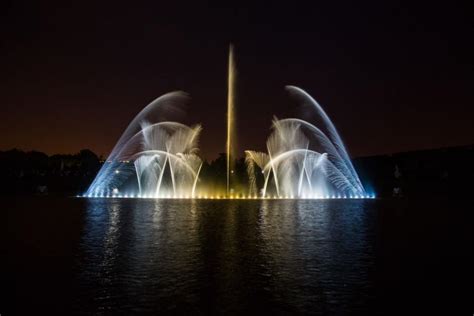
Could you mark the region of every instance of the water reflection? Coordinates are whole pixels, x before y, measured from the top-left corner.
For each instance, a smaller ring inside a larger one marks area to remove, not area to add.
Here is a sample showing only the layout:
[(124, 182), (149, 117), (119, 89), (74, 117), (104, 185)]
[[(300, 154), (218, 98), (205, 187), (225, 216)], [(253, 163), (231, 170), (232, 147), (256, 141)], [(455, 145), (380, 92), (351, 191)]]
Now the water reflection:
[(193, 312), (216, 313), (255, 311), (316, 312), (337, 312), (361, 309), (371, 297), (370, 274), (373, 264), (373, 218), (369, 205), (374, 201), (356, 200), (347, 201), (275, 200), (132, 200), (95, 199), (87, 201), (81, 247), (82, 253), (78, 263), (82, 297), (78, 297), (78, 307), (88, 306), (89, 312), (102, 313), (117, 311), (126, 312)]
[(273, 292), (279, 293), (282, 301), (294, 302), (304, 310), (310, 310), (317, 301), (329, 313), (345, 310), (353, 311), (366, 305), (367, 301), (351, 299), (355, 292), (366, 300), (374, 299), (369, 286), (369, 270), (373, 265), (373, 247), (368, 236), (373, 228), (373, 223), (366, 216), (365, 202), (355, 201), (321, 201), (317, 203), (309, 201), (287, 201), (283, 204), (278, 201), (265, 201), (261, 208), (262, 217), (260, 229), (265, 246), (266, 262), (271, 265)]

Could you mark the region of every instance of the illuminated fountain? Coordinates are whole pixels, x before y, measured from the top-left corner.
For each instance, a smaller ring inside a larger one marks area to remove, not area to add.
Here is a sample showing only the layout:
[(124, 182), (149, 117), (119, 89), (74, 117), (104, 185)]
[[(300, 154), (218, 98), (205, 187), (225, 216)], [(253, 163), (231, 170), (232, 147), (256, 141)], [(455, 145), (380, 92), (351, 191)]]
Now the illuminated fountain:
[[(288, 91), (300, 101), (312, 108), (322, 121), (321, 127), (317, 127), (309, 122), (295, 118), (290, 118), (279, 120), (275, 118), (272, 127), (273, 131), (267, 141), (267, 153), (250, 151), (246, 151), (246, 160), (249, 179), (249, 194), (265, 197), (310, 198), (363, 198), (374, 197), (367, 194), (353, 166), (342, 141), (333, 124), (321, 106), (308, 94), (298, 87), (288, 86)], [(258, 193), (257, 184), (258, 170), (263, 174), (263, 187)]]
[(228, 65), (228, 76), (227, 111), (227, 128), (226, 151), (226, 175), (227, 179), (226, 186), (226, 194), (228, 197), (232, 195), (233, 191), (231, 187), (232, 184), (231, 179), (231, 175), (233, 171), (235, 155), (234, 149), (235, 143), (235, 80), (236, 70), (234, 58), (233, 47), (231, 44), (229, 48)]
[(181, 92), (173, 92), (164, 95), (155, 100), (144, 108), (132, 121), (122, 135), (84, 196), (91, 197), (152, 197), (156, 198), (177, 197), (194, 197), (202, 163), (201, 159), (196, 155), (198, 138), (201, 131), (201, 125), (190, 127), (180, 123), (164, 120), (165, 116), (177, 111), (184, 102), (187, 96)]
[(120, 138), (84, 196), (89, 197), (146, 198), (195, 198), (214, 199), (227, 198), (231, 199), (284, 198), (374, 198), (374, 195), (367, 194), (353, 166), (342, 141), (333, 124), (323, 109), (311, 96), (301, 89), (293, 86), (288, 86), (287, 90), (302, 103), (309, 106), (322, 123), (316, 124), (296, 118), (274, 119), (271, 134), (267, 141), (267, 152), (245, 151), (249, 184), (249, 192), (245, 195), (241, 192), (234, 192), (232, 180), (233, 167), (236, 156), (235, 149), (236, 138), (235, 127), (235, 82), (236, 70), (232, 44), (229, 49), (228, 72), (226, 162), (226, 194), (218, 195), (225, 190), (221, 187), (215, 192), (204, 192), (202, 186), (198, 194), (197, 186), (203, 161), (197, 155), (197, 145), (201, 129), (200, 125), (191, 127), (165, 118), (174, 113), (187, 100), (187, 95), (181, 92), (168, 93), (158, 98), (144, 108), (131, 122)]

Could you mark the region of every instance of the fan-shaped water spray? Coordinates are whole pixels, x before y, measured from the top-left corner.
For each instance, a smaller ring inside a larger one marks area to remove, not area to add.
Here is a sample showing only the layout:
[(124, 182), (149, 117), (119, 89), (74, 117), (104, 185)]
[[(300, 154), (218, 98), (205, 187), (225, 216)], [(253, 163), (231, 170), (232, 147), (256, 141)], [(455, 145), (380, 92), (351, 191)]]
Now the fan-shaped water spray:
[(195, 193), (202, 161), (196, 154), (199, 135), (201, 131), (201, 125), (190, 127), (180, 123), (165, 120), (166, 115), (176, 110), (187, 98), (186, 94), (179, 92), (173, 92), (164, 95), (155, 100), (144, 108), (131, 122), (119, 140), (86, 193), (87, 197), (105, 197), (109, 196), (126, 197), (193, 197)]
[(300, 101), (311, 106), (315, 112), (322, 120), (322, 126), (318, 128), (309, 122), (300, 119), (290, 118), (279, 120), (275, 118), (273, 122), (272, 132), (267, 141), (267, 153), (262, 153), (251, 151), (246, 151), (247, 170), (249, 177), (249, 194), (257, 194), (256, 180), (257, 174), (256, 166), (260, 169), (264, 179), (263, 187), (260, 192), (262, 197), (268, 197), (271, 186), (277, 197), (322, 198), (357, 198), (368, 197), (351, 162), (344, 145), (332, 122), (320, 105), (307, 93), (298, 87), (288, 86), (288, 91)]

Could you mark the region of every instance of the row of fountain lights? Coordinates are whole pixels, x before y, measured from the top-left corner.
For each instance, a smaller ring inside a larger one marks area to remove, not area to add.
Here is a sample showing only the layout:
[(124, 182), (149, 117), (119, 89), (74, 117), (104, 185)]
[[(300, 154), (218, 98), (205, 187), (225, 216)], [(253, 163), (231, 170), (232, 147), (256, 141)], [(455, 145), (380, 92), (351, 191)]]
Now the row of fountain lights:
[(264, 197), (252, 196), (250, 195), (246, 196), (238, 195), (234, 196), (232, 195), (228, 197), (224, 196), (205, 195), (191, 196), (175, 196), (171, 195), (163, 196), (143, 195), (125, 194), (118, 194), (106, 195), (94, 194), (90, 194), (86, 195), (79, 195), (76, 197), (89, 198), (128, 198), (151, 199), (158, 199), (156, 198), (165, 199), (245, 199), (302, 199), (374, 199), (376, 198), (375, 194), (359, 195), (331, 195), (319, 196), (321, 195), (296, 197), (292, 196), (275, 196), (268, 195)]

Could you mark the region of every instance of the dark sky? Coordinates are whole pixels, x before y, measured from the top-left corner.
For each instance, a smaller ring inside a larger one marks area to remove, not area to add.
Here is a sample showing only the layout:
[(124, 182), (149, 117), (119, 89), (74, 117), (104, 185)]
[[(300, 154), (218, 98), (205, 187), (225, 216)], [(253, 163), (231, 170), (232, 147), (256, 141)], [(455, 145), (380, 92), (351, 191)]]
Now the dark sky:
[(166, 92), (181, 89), (191, 94), (191, 101), (187, 109), (186, 123), (202, 123), (201, 152), (204, 157), (213, 158), (225, 149), (226, 70), (228, 43), (234, 42), (238, 72), (238, 136), (240, 149), (263, 149), (274, 113), (281, 118), (295, 114), (295, 103), (283, 89), (286, 84), (301, 86), (321, 103), (336, 125), (352, 156), (359, 156), (474, 143), (473, 15), (468, 2), (445, 1), (441, 6), (430, 2), (408, 2), (379, 1), (373, 2), (311, 1), (309, 5), (289, 1), (245, 6), (242, 2), (195, 3), (154, 1), (142, 6), (135, 1), (119, 2), (15, 1), (2, 4), (1, 32), (0, 149), (19, 148), (29, 150), (34, 149), (50, 153), (73, 153), (87, 147), (100, 154), (107, 154), (134, 115), (153, 99)]

